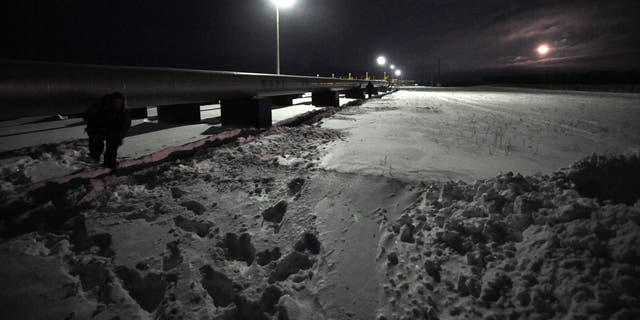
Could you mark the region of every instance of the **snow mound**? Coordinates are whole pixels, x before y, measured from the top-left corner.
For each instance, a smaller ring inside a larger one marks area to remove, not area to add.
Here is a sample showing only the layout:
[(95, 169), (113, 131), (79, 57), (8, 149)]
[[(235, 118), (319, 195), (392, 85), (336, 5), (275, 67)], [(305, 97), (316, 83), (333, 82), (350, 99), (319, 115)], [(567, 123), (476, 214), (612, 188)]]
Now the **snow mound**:
[[(391, 319), (399, 318), (554, 319), (586, 319), (594, 317), (605, 319), (630, 319), (640, 317), (640, 204), (637, 187), (631, 192), (623, 192), (625, 203), (599, 202), (594, 197), (617, 200), (614, 195), (638, 183), (622, 177), (625, 172), (631, 177), (637, 177), (638, 157), (594, 157), (581, 160), (566, 172), (561, 171), (548, 176), (539, 175), (526, 177), (511, 172), (470, 184), (462, 182), (424, 185), (420, 199), (406, 210), (398, 220), (382, 224), (386, 233), (395, 240), (381, 242), (378, 260), (385, 273), (383, 302), (378, 315)], [(592, 178), (606, 188), (593, 195), (581, 179)]]
[(571, 181), (576, 184), (576, 188), (582, 196), (597, 198), (600, 201), (610, 200), (614, 203), (624, 203), (631, 206), (640, 196), (640, 157), (637, 150), (633, 152), (630, 152), (626, 155), (622, 155), (610, 157), (594, 155), (577, 162), (569, 169), (568, 176)]

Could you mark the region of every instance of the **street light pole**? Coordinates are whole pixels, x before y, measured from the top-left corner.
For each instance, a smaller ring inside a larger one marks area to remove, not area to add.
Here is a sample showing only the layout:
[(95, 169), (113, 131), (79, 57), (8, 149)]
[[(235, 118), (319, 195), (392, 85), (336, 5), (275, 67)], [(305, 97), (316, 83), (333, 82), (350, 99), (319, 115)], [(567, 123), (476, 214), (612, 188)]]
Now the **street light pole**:
[(390, 66), (389, 79), (390, 83), (393, 79), (393, 74), (395, 69), (395, 65), (391, 64)]
[(277, 46), (276, 53), (276, 69), (278, 75), (281, 75), (280, 56), (280, 8), (288, 8), (294, 5), (297, 0), (271, 0), (273, 4), (276, 8), (276, 42), (277, 40), (276, 48)]
[[(382, 56), (378, 56), (376, 60), (377, 64), (381, 67), (384, 67), (386, 65), (387, 61), (386, 57)], [(386, 78), (386, 70), (385, 72), (383, 68), (383, 79)]]
[(279, 11), (279, 7), (280, 6), (276, 5), (276, 23), (277, 43), (277, 50), (276, 54), (277, 66), (277, 74), (280, 75), (280, 24)]

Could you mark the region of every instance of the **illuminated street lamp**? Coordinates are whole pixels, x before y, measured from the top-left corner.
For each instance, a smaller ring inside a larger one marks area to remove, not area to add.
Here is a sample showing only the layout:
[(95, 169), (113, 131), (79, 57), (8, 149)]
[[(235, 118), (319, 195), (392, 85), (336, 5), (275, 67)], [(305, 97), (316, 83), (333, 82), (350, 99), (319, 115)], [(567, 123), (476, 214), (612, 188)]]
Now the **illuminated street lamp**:
[(276, 23), (277, 45), (277, 52), (276, 56), (277, 64), (277, 73), (279, 76), (280, 72), (280, 17), (279, 19), (280, 13), (279, 15), (280, 8), (286, 8), (284, 9), (291, 7), (295, 2), (295, 0), (272, 0), (272, 1), (276, 8)]
[[(378, 59), (377, 57), (376, 61), (379, 66), (383, 66), (386, 65), (387, 61), (386, 57), (382, 56), (378, 56)], [(383, 72), (383, 78), (386, 78), (386, 72), (387, 71)]]
[(396, 65), (392, 64), (390, 66), (389, 81), (392, 81), (393, 79), (393, 77), (395, 66)]
[(400, 77), (402, 75), (402, 71), (398, 69), (398, 70), (395, 71), (395, 75), (398, 77)]

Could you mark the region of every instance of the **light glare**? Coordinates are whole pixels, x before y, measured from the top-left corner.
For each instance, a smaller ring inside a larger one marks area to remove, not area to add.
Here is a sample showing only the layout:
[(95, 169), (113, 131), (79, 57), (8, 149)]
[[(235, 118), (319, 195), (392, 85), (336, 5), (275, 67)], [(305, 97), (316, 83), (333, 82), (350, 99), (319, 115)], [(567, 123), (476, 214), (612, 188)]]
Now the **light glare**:
[(395, 69), (395, 65), (391, 64), (393, 65), (390, 65), (391, 70), (392, 69)]
[(548, 54), (550, 51), (550, 47), (548, 45), (544, 44), (541, 44), (537, 49), (538, 54), (543, 55), (543, 56)]
[(377, 59), (378, 66), (379, 65), (385, 65), (387, 61), (385, 57), (383, 56), (379, 56)]
[(279, 8), (287, 8), (292, 6), (295, 4), (295, 0), (272, 0), (273, 4)]
[(402, 75), (402, 71), (400, 70), (396, 70), (395, 73), (396, 76), (401, 76)]

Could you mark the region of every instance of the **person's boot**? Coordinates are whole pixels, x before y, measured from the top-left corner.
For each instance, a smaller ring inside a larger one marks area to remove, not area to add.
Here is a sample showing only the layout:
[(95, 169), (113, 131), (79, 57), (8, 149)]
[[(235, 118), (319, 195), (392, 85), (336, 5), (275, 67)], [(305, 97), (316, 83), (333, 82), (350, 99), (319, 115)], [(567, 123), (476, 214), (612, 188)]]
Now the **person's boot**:
[(103, 165), (104, 167), (109, 168), (113, 170), (116, 170), (118, 166), (117, 162), (113, 161), (114, 162), (109, 161), (111, 162), (104, 162)]
[(115, 170), (117, 167), (117, 163), (115, 154), (111, 152), (106, 152), (104, 157), (104, 161), (103, 166), (110, 169)]
[(117, 169), (117, 147), (118, 145), (116, 141), (108, 140), (107, 141), (107, 146), (106, 150), (104, 154), (104, 166), (113, 170)]

